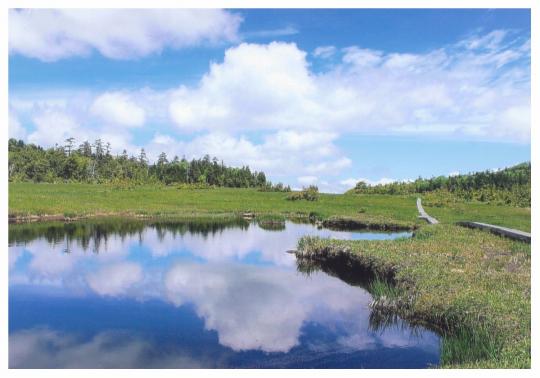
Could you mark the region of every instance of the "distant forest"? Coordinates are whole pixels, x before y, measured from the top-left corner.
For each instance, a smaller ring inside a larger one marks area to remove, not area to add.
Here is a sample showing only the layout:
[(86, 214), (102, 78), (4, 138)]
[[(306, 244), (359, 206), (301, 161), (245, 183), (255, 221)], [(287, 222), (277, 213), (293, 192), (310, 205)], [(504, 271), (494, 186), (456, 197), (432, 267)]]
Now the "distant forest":
[(428, 193), (441, 197), (454, 198), (469, 201), (473, 200), (498, 204), (504, 204), (530, 208), (531, 200), (531, 162), (525, 162), (512, 167), (496, 171), (486, 171), (454, 176), (441, 176), (428, 179), (419, 178), (413, 182), (397, 182), (372, 186), (362, 181), (357, 183), (355, 188), (347, 193), (366, 194), (419, 194)]
[(252, 187), (270, 191), (290, 191), (289, 187), (279, 183), (275, 185), (268, 181), (264, 172), (251, 171), (247, 165), (240, 168), (226, 166), (223, 162), (206, 155), (199, 159), (189, 160), (175, 156), (170, 159), (162, 152), (155, 163), (150, 164), (143, 148), (137, 156), (131, 156), (124, 150), (122, 154), (116, 155), (111, 154), (111, 145), (98, 139), (92, 144), (86, 141), (77, 146), (74, 138), (68, 138), (64, 145), (46, 149), (34, 144), (26, 144), (22, 140), (10, 139), (8, 143), (8, 173), (10, 181), (61, 182), (108, 183), (112, 182), (182, 184), (194, 186), (210, 186), (244, 188)]

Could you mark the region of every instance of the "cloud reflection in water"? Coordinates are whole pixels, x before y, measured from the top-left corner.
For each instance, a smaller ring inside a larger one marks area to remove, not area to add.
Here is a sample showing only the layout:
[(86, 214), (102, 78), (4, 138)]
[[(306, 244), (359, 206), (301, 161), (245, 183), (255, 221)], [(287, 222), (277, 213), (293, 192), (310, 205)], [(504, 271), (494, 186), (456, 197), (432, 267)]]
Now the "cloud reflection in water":
[[(204, 323), (203, 332), (216, 332), (220, 346), (235, 352), (296, 353), (301, 350), (310, 350), (314, 353), (332, 352), (349, 353), (380, 348), (409, 347), (429, 351), (438, 350), (438, 337), (428, 333), (419, 338), (398, 327), (391, 327), (383, 332), (369, 330), (369, 294), (361, 288), (350, 286), (337, 278), (318, 272), (308, 277), (297, 272), (294, 256), (284, 253), (286, 249), (293, 248), (301, 236), (309, 233), (329, 237), (352, 238), (356, 234), (317, 229), (309, 225), (288, 224), (286, 229), (278, 232), (263, 230), (253, 224), (244, 229), (228, 228), (205, 234), (190, 232), (178, 234), (148, 227), (131, 236), (109, 234), (97, 253), (90, 252), (78, 240), (50, 243), (41, 238), (10, 246), (10, 288), (29, 287), (46, 298), (49, 287), (54, 287), (68, 297), (73, 295), (134, 300), (143, 304), (149, 300), (158, 300), (179, 307), (191, 308)], [(179, 366), (171, 361), (181, 362), (182, 366), (199, 366), (200, 361), (173, 349), (163, 360), (149, 359), (150, 349), (159, 347), (132, 334), (117, 334), (115, 330), (104, 329), (91, 337), (82, 338), (76, 334), (39, 327), (34, 329), (19, 329), (10, 331), (10, 366), (27, 365), (69, 367), (72, 359), (82, 358), (81, 365), (95, 367), (133, 367), (146, 358), (145, 366)], [(314, 328), (328, 336), (314, 337)], [(114, 361), (106, 355), (118, 355)], [(182, 340), (175, 340), (182, 347)], [(202, 365), (210, 366), (206, 360)]]

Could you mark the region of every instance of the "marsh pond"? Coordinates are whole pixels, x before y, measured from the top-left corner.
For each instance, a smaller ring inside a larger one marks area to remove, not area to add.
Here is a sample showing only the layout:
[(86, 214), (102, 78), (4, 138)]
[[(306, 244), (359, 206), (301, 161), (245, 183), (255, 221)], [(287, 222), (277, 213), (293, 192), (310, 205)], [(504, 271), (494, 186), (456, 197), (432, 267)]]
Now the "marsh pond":
[(309, 224), (287, 223), (278, 227), (263, 227), (254, 222), (241, 221), (132, 221), (107, 219), (68, 223), (49, 222), (9, 226), (9, 368), (419, 368), (435, 366), (439, 363), (440, 337), (426, 328), (414, 327), (399, 319), (381, 324), (373, 321), (369, 305), (372, 299), (365, 285), (347, 281), (321, 269), (304, 269), (287, 250), (295, 248), (300, 237), (307, 235), (344, 239), (385, 239), (409, 237), (410, 233), (383, 233), (321, 229)]

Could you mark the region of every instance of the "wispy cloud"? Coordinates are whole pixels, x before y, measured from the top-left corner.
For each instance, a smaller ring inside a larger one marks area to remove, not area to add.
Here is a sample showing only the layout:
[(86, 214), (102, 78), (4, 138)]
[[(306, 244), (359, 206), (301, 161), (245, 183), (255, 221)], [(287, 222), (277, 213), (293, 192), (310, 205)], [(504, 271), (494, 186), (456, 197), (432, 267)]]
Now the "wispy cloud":
[(335, 46), (318, 46), (313, 52), (313, 56), (324, 59), (328, 59), (329, 58), (335, 54), (337, 50)]
[(290, 25), (282, 28), (262, 30), (258, 30), (246, 32), (241, 34), (242, 39), (248, 40), (251, 39), (268, 38), (272, 38), (295, 35), (299, 33), (299, 30), (293, 26)]

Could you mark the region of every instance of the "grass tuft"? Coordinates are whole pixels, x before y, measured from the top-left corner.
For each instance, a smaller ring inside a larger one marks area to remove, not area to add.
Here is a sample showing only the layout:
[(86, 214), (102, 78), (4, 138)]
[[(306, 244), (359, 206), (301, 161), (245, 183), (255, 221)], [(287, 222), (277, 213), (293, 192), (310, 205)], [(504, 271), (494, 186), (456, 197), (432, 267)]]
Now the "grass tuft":
[(375, 300), (379, 299), (384, 298), (391, 300), (395, 299), (400, 297), (401, 293), (399, 289), (395, 285), (391, 283), (388, 280), (377, 277), (370, 283), (368, 290)]
[(483, 361), (492, 361), (496, 360), (500, 354), (502, 343), (501, 338), (486, 327), (481, 325), (476, 325), (476, 327), (472, 328), (466, 326), (458, 328), (452, 332), (447, 332), (442, 335), (441, 360), (441, 364), (445, 366), (469, 364), (474, 365), (483, 363)]

